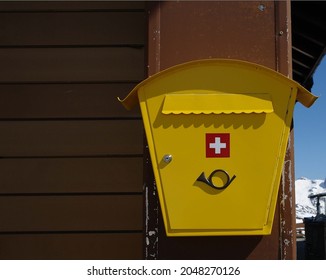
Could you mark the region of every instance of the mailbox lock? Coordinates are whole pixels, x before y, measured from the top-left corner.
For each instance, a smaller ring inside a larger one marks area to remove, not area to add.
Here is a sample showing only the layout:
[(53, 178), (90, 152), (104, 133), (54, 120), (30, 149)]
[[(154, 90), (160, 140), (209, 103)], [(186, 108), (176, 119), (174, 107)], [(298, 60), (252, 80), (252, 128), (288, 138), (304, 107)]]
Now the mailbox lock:
[(165, 156), (164, 154), (163, 161), (166, 163), (170, 163), (172, 160), (172, 155), (168, 154), (166, 154)]

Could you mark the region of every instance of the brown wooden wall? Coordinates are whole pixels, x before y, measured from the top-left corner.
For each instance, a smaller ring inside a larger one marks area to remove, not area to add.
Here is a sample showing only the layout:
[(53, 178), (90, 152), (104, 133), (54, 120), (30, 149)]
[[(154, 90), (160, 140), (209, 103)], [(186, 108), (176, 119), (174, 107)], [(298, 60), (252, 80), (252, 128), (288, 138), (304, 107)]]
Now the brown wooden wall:
[(126, 112), (116, 100), (116, 96), (125, 96), (134, 85), (145, 77), (144, 55), (146, 15), (143, 2), (24, 2), (0, 2), (0, 259), (138, 259), (143, 257), (143, 212), (142, 179), (143, 127), (138, 111)]

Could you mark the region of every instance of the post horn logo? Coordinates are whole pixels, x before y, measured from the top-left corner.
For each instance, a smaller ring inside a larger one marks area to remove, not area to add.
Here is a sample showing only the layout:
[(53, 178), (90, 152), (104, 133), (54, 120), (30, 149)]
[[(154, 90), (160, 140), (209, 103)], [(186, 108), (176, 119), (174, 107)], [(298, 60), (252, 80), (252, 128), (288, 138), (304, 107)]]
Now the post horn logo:
[[(215, 189), (220, 190), (226, 189), (232, 182), (236, 177), (235, 174), (231, 179), (228, 173), (225, 170), (221, 169), (216, 169), (210, 174), (208, 178), (206, 178), (205, 174), (203, 171), (197, 179), (196, 181), (202, 182)], [(217, 173), (222, 173), (221, 175), (226, 177), (226, 182), (221, 186), (216, 186), (213, 182), (213, 178)]]

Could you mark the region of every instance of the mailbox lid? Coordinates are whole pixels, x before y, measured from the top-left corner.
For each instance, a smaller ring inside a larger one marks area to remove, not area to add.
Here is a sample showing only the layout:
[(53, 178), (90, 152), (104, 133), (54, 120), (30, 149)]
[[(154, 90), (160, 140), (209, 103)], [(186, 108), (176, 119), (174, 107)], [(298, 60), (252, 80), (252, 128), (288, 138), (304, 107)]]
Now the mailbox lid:
[(250, 114), (251, 113), (269, 113), (273, 112), (273, 106), (271, 96), (266, 93), (240, 94), (224, 93), (215, 91), (199, 90), (190, 90), (188, 91), (175, 92), (164, 95), (165, 97), (162, 112), (164, 114), (229, 114), (233, 113), (237, 114), (244, 113)]
[[(202, 80), (204, 76), (208, 77), (215, 73), (222, 74), (226, 72), (226, 76), (229, 76), (230, 82), (235, 83), (242, 80), (242, 76), (232, 76), (231, 74), (227, 74), (231, 71), (240, 72), (237, 70), (245, 70), (251, 72), (249, 76), (250, 82), (259, 83), (259, 77), (265, 77), (269, 80), (273, 79), (279, 82), (286, 83), (289, 87), (297, 89), (297, 93), (296, 100), (307, 107), (311, 107), (318, 97), (312, 94), (298, 83), (271, 69), (257, 64), (245, 61), (230, 59), (205, 59), (203, 60), (197, 60), (177, 65), (162, 71), (146, 79), (140, 83), (123, 99), (117, 98), (127, 110), (130, 110), (139, 103), (138, 96), (139, 89), (144, 86), (149, 87), (151, 84), (155, 84), (159, 80), (171, 77), (175, 80), (175, 88), (179, 88), (178, 83), (178, 76), (188, 71), (193, 71), (190, 75), (186, 74), (188, 83), (191, 83)], [(200, 89), (206, 89), (210, 86), (199, 82)]]

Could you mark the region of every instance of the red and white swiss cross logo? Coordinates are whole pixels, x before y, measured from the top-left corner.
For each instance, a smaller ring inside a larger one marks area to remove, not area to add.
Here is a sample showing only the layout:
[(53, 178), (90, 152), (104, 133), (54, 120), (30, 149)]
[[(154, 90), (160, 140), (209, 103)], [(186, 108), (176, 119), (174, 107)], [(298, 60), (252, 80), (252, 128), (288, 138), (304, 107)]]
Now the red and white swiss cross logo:
[(230, 157), (230, 134), (228, 133), (206, 133), (206, 156), (207, 158), (218, 157)]

